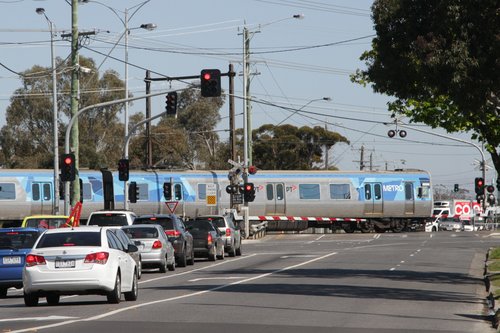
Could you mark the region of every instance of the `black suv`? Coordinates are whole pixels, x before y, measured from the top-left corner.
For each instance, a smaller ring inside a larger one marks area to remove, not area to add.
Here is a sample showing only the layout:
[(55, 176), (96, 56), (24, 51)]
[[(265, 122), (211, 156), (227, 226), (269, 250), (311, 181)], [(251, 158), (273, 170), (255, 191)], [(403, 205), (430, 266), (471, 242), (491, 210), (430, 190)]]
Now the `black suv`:
[(162, 226), (169, 240), (173, 245), (175, 253), (176, 262), (179, 267), (183, 267), (194, 264), (194, 256), (193, 237), (189, 231), (188, 232), (182, 220), (176, 214), (157, 214), (155, 215), (143, 215), (135, 218), (133, 224), (158, 224)]

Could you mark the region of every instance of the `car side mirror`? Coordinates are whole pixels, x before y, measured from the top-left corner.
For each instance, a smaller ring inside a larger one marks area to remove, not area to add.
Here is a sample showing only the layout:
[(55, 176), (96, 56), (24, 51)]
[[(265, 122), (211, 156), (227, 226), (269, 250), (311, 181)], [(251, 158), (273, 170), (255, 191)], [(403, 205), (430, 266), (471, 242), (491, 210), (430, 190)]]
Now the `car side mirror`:
[(140, 251), (139, 250), (137, 246), (132, 244), (128, 244), (127, 252), (131, 253), (136, 252)]

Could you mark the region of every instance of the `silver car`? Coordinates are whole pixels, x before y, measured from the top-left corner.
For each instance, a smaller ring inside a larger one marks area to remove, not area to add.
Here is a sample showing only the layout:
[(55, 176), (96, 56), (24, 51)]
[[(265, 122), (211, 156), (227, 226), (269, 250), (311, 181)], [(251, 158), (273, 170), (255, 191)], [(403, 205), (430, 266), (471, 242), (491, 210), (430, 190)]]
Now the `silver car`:
[(242, 254), (242, 237), (241, 232), (239, 227), (235, 226), (233, 220), (230, 216), (226, 215), (205, 215), (196, 217), (195, 220), (207, 220), (211, 221), (214, 226), (218, 228), (221, 233), (221, 237), (224, 243), (224, 249), (231, 257), (238, 256)]
[(174, 271), (176, 266), (175, 261), (174, 248), (168, 239), (162, 226), (155, 224), (136, 224), (138, 225), (125, 226), (121, 228), (133, 241), (140, 242), (138, 246), (142, 261), (142, 268), (159, 268), (160, 272), (165, 273), (167, 270)]
[(439, 222), (439, 228), (440, 230), (449, 231), (464, 231), (464, 227), (462, 221), (458, 220), (459, 219), (447, 218), (441, 218)]

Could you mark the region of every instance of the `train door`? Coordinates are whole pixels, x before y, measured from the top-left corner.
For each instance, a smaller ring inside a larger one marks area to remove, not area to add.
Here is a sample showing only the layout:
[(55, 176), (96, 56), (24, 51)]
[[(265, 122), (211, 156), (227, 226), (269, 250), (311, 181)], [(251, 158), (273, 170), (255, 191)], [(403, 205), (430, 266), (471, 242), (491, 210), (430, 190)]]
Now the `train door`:
[(285, 215), (285, 188), (284, 183), (266, 183), (266, 202), (265, 215)]
[(382, 183), (366, 183), (364, 186), (364, 194), (365, 198), (364, 199), (365, 203), (364, 210), (365, 214), (383, 214), (383, 206)]
[(33, 182), (31, 191), (32, 193), (32, 208), (31, 210), (32, 214), (51, 214), (53, 207), (53, 194), (52, 183), (48, 182)]
[(414, 188), (413, 183), (409, 182), (405, 182), (404, 186), (405, 190), (405, 214), (409, 214), (410, 215), (414, 214), (415, 210), (415, 205)]

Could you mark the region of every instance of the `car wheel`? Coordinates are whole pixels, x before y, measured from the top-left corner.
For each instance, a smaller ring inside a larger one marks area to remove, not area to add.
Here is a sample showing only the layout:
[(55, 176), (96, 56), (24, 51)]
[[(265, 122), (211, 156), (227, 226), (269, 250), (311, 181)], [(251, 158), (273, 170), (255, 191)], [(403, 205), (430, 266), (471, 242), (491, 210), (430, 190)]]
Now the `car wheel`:
[(136, 272), (134, 272), (132, 287), (132, 290), (129, 292), (124, 293), (125, 300), (128, 301), (136, 301), (138, 297), (138, 273)]
[(231, 257), (235, 257), (236, 255), (236, 248), (234, 243), (233, 243), (230, 249), (230, 251), (228, 251), (229, 256)]
[(242, 246), (241, 241), (240, 239), (240, 244), (238, 248), (236, 250), (236, 254), (237, 256), (241, 256), (242, 254)]
[(59, 304), (60, 299), (60, 295), (53, 293), (49, 293), (51, 294), (47, 294), (46, 298), (48, 305), (55, 305)]
[(107, 298), (108, 302), (111, 303), (116, 304), (120, 303), (121, 297), (121, 280), (119, 272), (116, 277), (114, 289), (110, 292), (108, 293)]
[(138, 274), (138, 279), (141, 279), (142, 275), (142, 259), (141, 257), (138, 263), (138, 272), (137, 276)]
[(176, 268), (175, 259), (174, 257), (172, 261), (171, 259), (171, 263), (167, 265), (169, 271), (175, 271)]
[(216, 251), (217, 253), (216, 247), (212, 247), (211, 252), (209, 252), (208, 256), (208, 260), (211, 261), (216, 261), (217, 255)]
[(38, 294), (34, 293), (24, 293), (24, 301), (25, 305), (30, 307), (37, 306), (39, 301), (39, 299)]
[(187, 262), (188, 265), (194, 265), (194, 250), (192, 247), (190, 258)]
[(218, 259), (223, 260), (224, 258), (225, 250), (224, 252), (224, 248), (223, 244), (220, 248), (222, 249), (220, 249), (220, 253), (217, 257)]
[(181, 252), (178, 258), (178, 266), (181, 267), (186, 267), (187, 262), (186, 253), (186, 247), (184, 247), (182, 253)]
[(0, 288), (0, 298), (6, 298), (7, 294), (7, 292), (8, 288), (2, 288), (4, 287)]
[(166, 273), (167, 271), (167, 260), (165, 257), (165, 260), (160, 263), (159, 269), (160, 273)]

